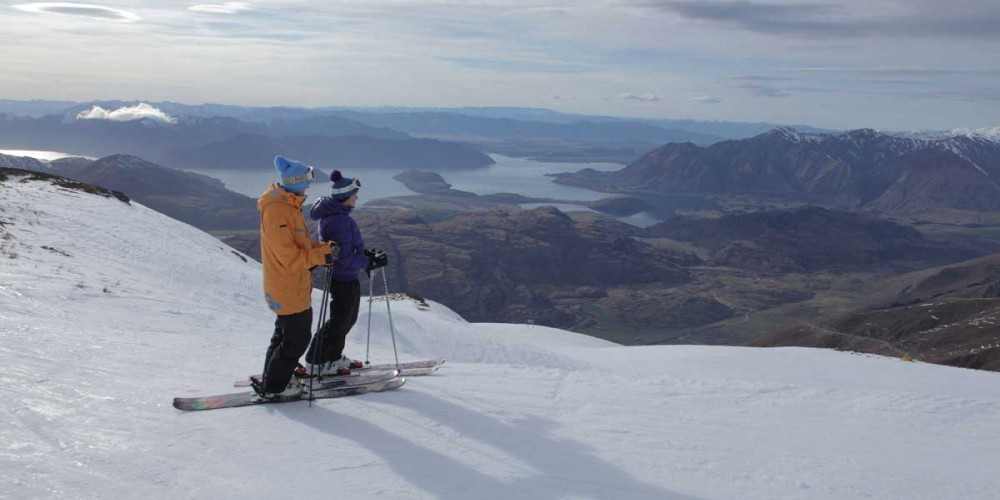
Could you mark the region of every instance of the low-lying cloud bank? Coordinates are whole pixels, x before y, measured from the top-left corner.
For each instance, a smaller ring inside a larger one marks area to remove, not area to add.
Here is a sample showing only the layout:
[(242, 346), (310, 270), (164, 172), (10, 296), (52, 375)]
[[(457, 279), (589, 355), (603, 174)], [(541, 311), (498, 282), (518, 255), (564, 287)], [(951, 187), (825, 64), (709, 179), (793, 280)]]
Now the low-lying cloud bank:
[(76, 118), (79, 120), (93, 120), (132, 121), (144, 119), (149, 119), (169, 124), (177, 123), (177, 119), (157, 108), (145, 103), (140, 103), (134, 106), (124, 107), (109, 111), (99, 106), (95, 105), (89, 110), (78, 113)]

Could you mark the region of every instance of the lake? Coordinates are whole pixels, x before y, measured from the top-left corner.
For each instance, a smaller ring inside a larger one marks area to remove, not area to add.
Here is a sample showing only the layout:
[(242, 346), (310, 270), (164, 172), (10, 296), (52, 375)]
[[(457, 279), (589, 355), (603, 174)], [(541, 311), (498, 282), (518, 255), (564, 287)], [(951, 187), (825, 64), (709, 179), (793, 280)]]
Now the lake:
[[(552, 177), (545, 177), (548, 173), (571, 172), (587, 168), (606, 171), (619, 170), (623, 165), (608, 163), (585, 164), (581, 163), (547, 163), (490, 154), (496, 164), (486, 168), (455, 170), (446, 170), (437, 172), (455, 189), (472, 192), (481, 195), (508, 192), (531, 197), (583, 201), (597, 200), (610, 195), (582, 188), (555, 184)], [(359, 206), (372, 199), (417, 194), (392, 177), (407, 169), (396, 169), (364, 169), (346, 170), (342, 172), (346, 177), (356, 177), (361, 181), (362, 187), (359, 193)], [(220, 179), (229, 189), (253, 197), (258, 197), (268, 185), (278, 180), (277, 174), (268, 162), (262, 162), (261, 170), (189, 170)], [(317, 178), (308, 192), (311, 197), (325, 195), (331, 186), (328, 178)], [(315, 166), (321, 170), (332, 173), (333, 168), (322, 166)]]
[[(622, 165), (611, 163), (551, 163), (491, 154), (495, 164), (487, 168), (448, 170), (438, 172), (454, 189), (471, 192), (482, 195), (506, 192), (537, 198), (551, 198), (569, 201), (593, 201), (612, 195), (583, 188), (558, 184), (545, 174), (576, 171), (587, 168), (603, 171), (621, 170)], [(341, 172), (348, 177), (357, 177), (362, 185), (359, 195), (359, 206), (373, 199), (417, 194), (392, 177), (408, 169), (357, 169)], [(260, 170), (189, 170), (219, 179), (231, 190), (256, 198), (272, 183), (277, 181), (278, 176), (269, 163), (264, 162)], [(643, 212), (632, 216), (619, 218), (623, 222), (642, 227), (658, 223), (659, 219), (648, 213)], [(309, 191), (310, 199), (327, 194), (330, 187), (329, 178), (317, 178)], [(543, 204), (531, 203), (521, 205), (524, 209), (545, 205), (555, 206), (563, 212), (591, 210), (583, 205), (564, 204)], [(320, 170), (333, 171), (327, 167), (317, 166)]]
[[(603, 171), (613, 171), (623, 168), (621, 164), (607, 163), (554, 163), (490, 154), (496, 164), (486, 168), (455, 170), (439, 172), (454, 189), (472, 192), (482, 195), (506, 192), (537, 198), (551, 198), (569, 201), (592, 201), (611, 196), (606, 193), (597, 192), (582, 188), (557, 184), (547, 174), (578, 171), (587, 168)], [(187, 170), (219, 179), (231, 190), (254, 198), (259, 197), (266, 187), (277, 180), (277, 175), (269, 162), (263, 162), (259, 170)], [(392, 177), (407, 169), (359, 169), (343, 172), (347, 177), (358, 177), (363, 186), (359, 194), (359, 205), (373, 199), (417, 194)], [(45, 161), (49, 161), (75, 155), (50, 151), (20, 150), (0, 150), (0, 154), (31, 157)], [(635, 226), (646, 227), (661, 221), (650, 213), (644, 212), (618, 219)], [(327, 194), (330, 184), (328, 177), (315, 180), (309, 194), (312, 199)], [(591, 210), (583, 205), (530, 203), (520, 205), (527, 209), (545, 205), (555, 206), (565, 212)], [(317, 167), (322, 170), (333, 171), (327, 167)]]

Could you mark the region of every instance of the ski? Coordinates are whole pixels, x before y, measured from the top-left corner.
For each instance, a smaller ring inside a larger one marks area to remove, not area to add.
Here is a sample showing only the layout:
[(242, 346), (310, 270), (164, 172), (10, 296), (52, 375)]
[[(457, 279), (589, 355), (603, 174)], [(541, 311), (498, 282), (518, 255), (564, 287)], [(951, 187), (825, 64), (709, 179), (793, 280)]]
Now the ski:
[[(402, 374), (397, 370), (393, 368), (392, 369), (376, 370), (367, 370), (363, 373), (344, 376), (329, 376), (312, 379), (312, 387), (314, 392), (320, 389), (331, 388), (352, 385), (358, 385), (393, 378)], [(300, 378), (299, 381), (308, 391), (310, 378)]]
[[(436, 359), (402, 363), (399, 364), (399, 376), (419, 376), (428, 375), (438, 370), (444, 363), (445, 359)], [(391, 363), (371, 365), (360, 368), (352, 369), (351, 375), (337, 375), (325, 376), (318, 380), (328, 381), (331, 380), (350, 379), (367, 373), (371, 371), (395, 370), (398, 365)], [(255, 377), (259, 378), (263, 375), (251, 375), (246, 380), (236, 381), (233, 387), (250, 387), (250, 377)], [(296, 375), (305, 384), (310, 377), (307, 375), (302, 376)]]
[(307, 391), (300, 396), (288, 397), (281, 397), (273, 400), (263, 399), (253, 391), (212, 396), (184, 398), (182, 397), (174, 398), (173, 403), (174, 408), (187, 411), (206, 410), (288, 402), (302, 400), (336, 398), (390, 390), (398, 388), (405, 383), (405, 379), (391, 372), (388, 373), (389, 377), (384, 373), (374, 374), (372, 378), (362, 376), (349, 380), (344, 380), (338, 385), (324, 385), (320, 387), (315, 387), (311, 393)]

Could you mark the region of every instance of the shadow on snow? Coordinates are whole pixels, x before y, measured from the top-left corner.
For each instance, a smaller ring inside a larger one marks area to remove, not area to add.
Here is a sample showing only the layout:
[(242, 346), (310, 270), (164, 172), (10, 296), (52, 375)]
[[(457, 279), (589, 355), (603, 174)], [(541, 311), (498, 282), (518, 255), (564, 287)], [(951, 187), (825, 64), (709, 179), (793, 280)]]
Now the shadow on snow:
[(420, 414), (435, 423), (449, 427), (466, 439), (474, 440), (503, 451), (527, 465), (524, 476), (505, 481), (486, 474), (452, 457), (420, 445), (360, 418), (337, 413), (322, 404), (310, 409), (295, 405), (278, 405), (276, 409), (290, 419), (337, 438), (352, 441), (378, 455), (403, 479), (435, 498), (461, 500), (472, 499), (560, 499), (570, 497), (602, 499), (625, 498), (632, 500), (692, 500), (696, 499), (638, 481), (626, 472), (599, 458), (595, 449), (581, 443), (554, 435), (557, 423), (542, 417), (527, 415), (512, 423), (506, 423), (425, 392), (402, 390), (387, 397), (377, 396), (365, 402), (377, 405), (393, 406)]

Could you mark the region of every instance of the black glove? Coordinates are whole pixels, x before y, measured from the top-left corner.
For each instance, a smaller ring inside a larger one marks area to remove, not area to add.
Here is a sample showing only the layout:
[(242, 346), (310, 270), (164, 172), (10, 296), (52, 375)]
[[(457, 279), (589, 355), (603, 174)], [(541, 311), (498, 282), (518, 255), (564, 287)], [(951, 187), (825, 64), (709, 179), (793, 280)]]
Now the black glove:
[(388, 264), (388, 257), (385, 252), (377, 249), (366, 249), (364, 253), (369, 259), (369, 263), (365, 271), (369, 273), (373, 270), (384, 267)]
[(333, 265), (337, 258), (339, 251), (339, 247), (337, 243), (333, 241), (324, 241), (325, 244), (329, 245), (331, 252), (330, 254), (325, 255), (325, 262), (324, 266), (329, 266)]

